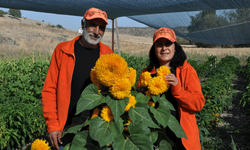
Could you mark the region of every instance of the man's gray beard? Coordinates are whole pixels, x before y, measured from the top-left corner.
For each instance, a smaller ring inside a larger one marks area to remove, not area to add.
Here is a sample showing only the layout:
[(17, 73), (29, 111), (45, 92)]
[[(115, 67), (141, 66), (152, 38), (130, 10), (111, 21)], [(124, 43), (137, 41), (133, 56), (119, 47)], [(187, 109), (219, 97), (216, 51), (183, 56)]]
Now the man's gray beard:
[(82, 34), (87, 42), (92, 45), (95, 45), (99, 43), (103, 37), (104, 36), (98, 35), (98, 39), (94, 41), (95, 40), (93, 40), (88, 36), (94, 36), (94, 34), (92, 33), (87, 33), (87, 32), (86, 28), (83, 28), (83, 30)]

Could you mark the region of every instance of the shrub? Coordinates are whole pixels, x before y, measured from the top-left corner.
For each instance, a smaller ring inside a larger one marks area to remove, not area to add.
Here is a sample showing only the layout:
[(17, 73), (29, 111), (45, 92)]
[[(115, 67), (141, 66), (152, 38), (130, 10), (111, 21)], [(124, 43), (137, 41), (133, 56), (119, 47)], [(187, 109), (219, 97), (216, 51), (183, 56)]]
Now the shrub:
[(10, 8), (8, 13), (10, 13), (8, 14), (16, 17), (21, 18), (21, 11), (18, 9), (12, 9)]

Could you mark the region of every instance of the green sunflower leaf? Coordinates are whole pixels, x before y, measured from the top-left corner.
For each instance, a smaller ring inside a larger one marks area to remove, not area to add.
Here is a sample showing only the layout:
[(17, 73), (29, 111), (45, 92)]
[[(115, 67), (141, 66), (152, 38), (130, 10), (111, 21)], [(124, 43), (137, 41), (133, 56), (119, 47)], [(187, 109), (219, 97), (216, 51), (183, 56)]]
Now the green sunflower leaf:
[(62, 137), (68, 133), (72, 133), (76, 134), (78, 132), (84, 127), (88, 125), (88, 121), (89, 111), (84, 111), (81, 115), (80, 117), (75, 117), (72, 119), (74, 123), (64, 129), (62, 136)]
[(159, 99), (159, 105), (157, 109), (153, 108), (155, 107), (150, 107), (151, 114), (152, 112), (154, 116), (154, 117), (157, 121), (159, 123), (165, 128), (168, 124), (169, 119), (170, 115), (170, 109), (169, 111), (167, 100), (161, 99)]
[(161, 95), (151, 95), (154, 102), (155, 103), (159, 100), (160, 96)]
[(105, 146), (101, 148), (97, 145), (92, 143), (92, 139), (90, 138), (89, 133), (87, 130), (83, 130), (85, 131), (82, 131), (76, 134), (73, 139), (71, 148), (69, 149), (76, 150), (102, 150), (107, 149), (106, 146)]
[(136, 98), (137, 102), (141, 102), (144, 103), (145, 101), (145, 103), (149, 101), (150, 98), (149, 97), (144, 95), (145, 94), (139, 93), (136, 95)]
[(128, 127), (130, 135), (124, 138), (123, 135), (119, 136), (113, 143), (112, 146), (114, 150), (153, 150), (153, 144), (152, 139), (150, 135), (150, 129), (140, 121), (134, 121), (136, 122), (131, 122)]
[(99, 143), (101, 147), (108, 144), (112, 143), (116, 138), (122, 134), (124, 128), (123, 121), (120, 117), (115, 123), (115, 121), (107, 122), (103, 120), (103, 119), (99, 117), (95, 117), (89, 121), (89, 125), (90, 131), (89, 130), (90, 136), (91, 138), (99, 142)]
[(158, 131), (154, 130), (156, 131), (151, 131), (151, 133), (150, 133), (152, 138), (152, 142), (155, 143), (157, 141), (158, 137)]
[(163, 100), (164, 100), (165, 104), (166, 103), (168, 104), (166, 106), (171, 110), (176, 111), (174, 107), (166, 98), (165, 94), (163, 94), (160, 99)]
[(159, 128), (159, 126), (155, 124), (153, 120), (152, 120), (148, 110), (149, 107), (147, 103), (136, 103), (136, 105), (134, 109), (130, 109), (128, 113), (129, 113), (129, 117), (130, 117), (132, 121), (140, 120), (146, 125), (153, 128)]
[(117, 121), (122, 114), (124, 113), (125, 105), (126, 104), (128, 103), (129, 99), (127, 96), (125, 99), (121, 100), (113, 99), (109, 94), (106, 98), (106, 102), (107, 104), (111, 109), (114, 116), (115, 121)]
[(174, 116), (170, 115), (169, 122), (168, 123), (168, 127), (175, 133), (176, 137), (180, 138), (183, 137), (187, 139), (186, 135), (183, 129), (180, 125), (176, 118)]
[(157, 150), (172, 150), (172, 148), (171, 143), (170, 145), (167, 141), (163, 140), (162, 140), (159, 145), (159, 149)]
[(70, 147), (71, 143), (69, 143), (65, 146), (64, 146), (62, 150), (70, 150)]
[(76, 115), (86, 110), (88, 110), (92, 109), (97, 106), (101, 104), (102, 102), (102, 96), (98, 94), (98, 89), (95, 84), (91, 84), (87, 86), (83, 91), (80, 97), (76, 107), (76, 112), (75, 116)]

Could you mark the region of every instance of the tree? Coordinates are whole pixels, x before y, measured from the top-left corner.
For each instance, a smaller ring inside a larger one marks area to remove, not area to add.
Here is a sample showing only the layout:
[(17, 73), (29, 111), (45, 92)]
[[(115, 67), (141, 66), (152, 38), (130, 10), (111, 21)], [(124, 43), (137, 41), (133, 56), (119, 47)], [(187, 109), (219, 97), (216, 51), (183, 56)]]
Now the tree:
[(19, 18), (21, 18), (21, 13), (20, 9), (12, 9), (10, 8), (8, 12), (10, 16), (11, 15)]
[(5, 15), (3, 14), (8, 14), (8, 13), (2, 10), (0, 10), (0, 16)]
[(191, 25), (189, 26), (188, 27), (189, 32), (191, 32), (205, 30), (218, 27), (224, 26), (229, 24), (229, 23), (226, 17), (222, 16), (220, 16), (216, 15), (216, 10), (205, 10), (207, 11), (202, 11), (198, 14), (194, 15), (196, 16), (191, 16)]
[(232, 24), (241, 23), (246, 21), (250, 21), (250, 8), (246, 8), (242, 9), (238, 9), (229, 11), (224, 11), (224, 14), (229, 21), (231, 25)]

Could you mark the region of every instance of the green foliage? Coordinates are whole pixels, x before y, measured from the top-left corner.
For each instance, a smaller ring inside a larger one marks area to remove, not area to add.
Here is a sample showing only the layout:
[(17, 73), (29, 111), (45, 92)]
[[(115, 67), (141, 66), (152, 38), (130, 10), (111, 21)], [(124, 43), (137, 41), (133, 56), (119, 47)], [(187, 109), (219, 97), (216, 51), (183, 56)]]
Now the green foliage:
[(242, 71), (240, 64), (240, 60), (233, 56), (227, 56), (223, 58), (217, 63), (217, 56), (208, 56), (207, 61), (202, 64), (197, 64), (197, 62), (193, 60), (189, 60), (190, 64), (196, 69), (198, 75), (201, 80), (202, 91), (205, 98), (205, 104), (203, 108), (200, 112), (196, 112), (197, 123), (199, 127), (200, 131), (200, 136), (201, 142), (207, 149), (222, 148), (222, 143), (221, 139), (214, 140), (210, 140), (209, 143), (213, 143), (217, 146), (215, 147), (211, 144), (207, 144), (207, 138), (203, 138), (209, 136), (211, 132), (215, 129), (220, 121), (221, 121), (220, 114), (224, 112), (232, 103), (232, 99), (233, 89), (232, 82), (235, 77), (235, 74)]
[[(173, 106), (165, 97), (165, 95), (157, 97), (155, 101), (157, 103), (157, 107), (150, 106), (146, 103), (149, 99), (149, 97), (134, 91), (135, 96), (138, 100), (134, 108), (131, 106), (128, 112), (123, 111), (128, 103), (128, 98), (121, 100), (114, 99), (112, 96), (105, 94), (105, 90), (98, 94), (98, 88), (93, 84), (91, 84), (85, 88), (77, 104), (76, 114), (88, 111), (93, 113), (93, 108), (97, 107), (101, 109), (103, 106), (107, 105), (111, 108), (114, 119), (108, 122), (101, 117), (99, 115), (91, 119), (92, 113), (87, 114), (85, 117), (75, 119), (79, 121), (75, 125), (65, 129), (64, 133), (74, 133), (76, 137), (80, 137), (82, 142), (75, 138), (72, 142), (72, 147), (69, 149), (79, 149), (83, 147), (86, 149), (96, 148), (97, 149), (108, 149), (112, 148), (113, 150), (128, 149), (153, 149), (153, 146), (158, 148), (171, 145), (171, 142), (165, 133), (165, 127), (167, 126), (174, 132), (177, 137), (183, 137), (187, 138), (184, 131), (175, 117), (171, 116), (170, 110), (173, 110)], [(128, 121), (128, 116), (132, 121), (130, 124), (126, 125)], [(84, 129), (89, 128), (89, 131), (83, 131)], [(125, 127), (128, 126), (128, 130), (126, 130)], [(157, 136), (162, 134), (164, 136)], [(162, 144), (159, 145), (160, 140)]]
[(187, 27), (190, 32), (199, 31), (205, 30), (218, 27), (224, 26), (229, 24), (226, 17), (222, 16), (220, 16), (216, 15), (216, 11), (214, 10), (210, 10), (212, 11), (202, 11), (198, 14), (194, 15), (196, 16), (191, 16), (191, 25)]
[(41, 58), (33, 56), (34, 57), (22, 57), (17, 60), (12, 60), (8, 61), (4, 60), (0, 60), (0, 97), (1, 99), (6, 98), (13, 98), (25, 103), (34, 102), (38, 100), (36, 99), (41, 99), (41, 92), (43, 84), (44, 81), (47, 73), (50, 58), (41, 59)]
[(0, 133), (1, 137), (0, 144), (1, 149), (7, 148), (9, 149), (20, 148), (24, 145), (30, 142), (35, 138), (40, 136), (44, 136), (46, 132), (46, 125), (42, 114), (41, 91), (44, 82), (48, 67), (49, 63), (50, 57), (44, 58), (39, 57), (32, 56), (34, 57), (26, 57), (22, 56), (17, 60), (0, 60), (0, 121), (1, 119), (0, 128)]
[(0, 10), (0, 16), (6, 14), (7, 14), (9, 13), (2, 10)]
[[(242, 107), (244, 111), (246, 107), (244, 106), (250, 106), (250, 81), (249, 83), (250, 79), (250, 55), (247, 60), (247, 64), (246, 67), (243, 72), (244, 72), (245, 77), (248, 79), (248, 86), (247, 84), (246, 90), (242, 95), (242, 97), (240, 101), (240, 104)], [(248, 111), (248, 113), (250, 113), (250, 109), (246, 111)]]
[(62, 29), (64, 29), (62, 25), (58, 24), (57, 23), (56, 27)]
[(227, 17), (230, 23), (231, 24), (242, 23), (240, 22), (250, 21), (250, 8), (242, 8), (244, 9), (239, 9), (228, 11), (224, 11), (225, 16)]
[(8, 12), (10, 16), (11, 15), (19, 18), (21, 18), (21, 14), (22, 16), (20, 9), (12, 9), (10, 8)]

